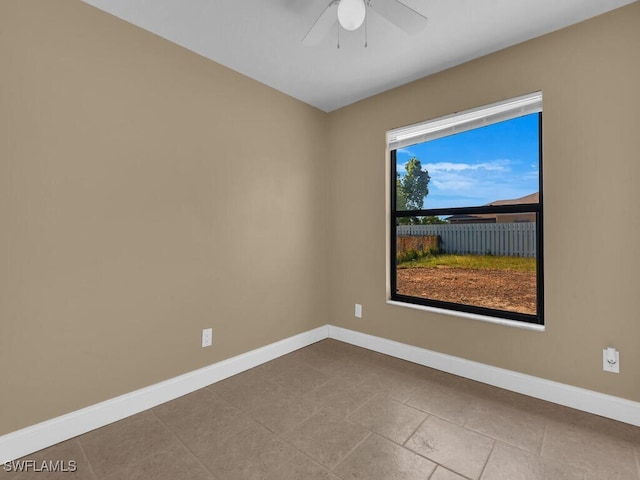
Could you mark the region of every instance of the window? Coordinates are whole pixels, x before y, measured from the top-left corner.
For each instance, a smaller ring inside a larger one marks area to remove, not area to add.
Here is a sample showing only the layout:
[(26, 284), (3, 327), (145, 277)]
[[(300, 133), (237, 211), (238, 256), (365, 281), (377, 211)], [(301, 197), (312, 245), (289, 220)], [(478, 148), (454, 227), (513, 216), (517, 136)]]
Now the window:
[(390, 161), (390, 299), (395, 301), (543, 325), (542, 215), (543, 211), (542, 180), (542, 94), (538, 92), (498, 103), (386, 132)]

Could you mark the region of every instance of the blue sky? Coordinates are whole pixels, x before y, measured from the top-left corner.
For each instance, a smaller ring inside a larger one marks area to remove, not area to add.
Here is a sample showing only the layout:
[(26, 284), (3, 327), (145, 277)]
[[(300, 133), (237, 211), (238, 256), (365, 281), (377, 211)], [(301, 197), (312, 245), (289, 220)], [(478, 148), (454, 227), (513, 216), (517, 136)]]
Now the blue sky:
[(429, 193), (425, 200), (423, 208), (440, 208), (482, 205), (497, 200), (518, 198), (538, 191), (538, 113), (526, 116), (397, 150), (397, 171), (404, 176), (406, 163), (413, 155), (421, 161), (423, 169), (428, 170), (431, 180), (429, 184)]

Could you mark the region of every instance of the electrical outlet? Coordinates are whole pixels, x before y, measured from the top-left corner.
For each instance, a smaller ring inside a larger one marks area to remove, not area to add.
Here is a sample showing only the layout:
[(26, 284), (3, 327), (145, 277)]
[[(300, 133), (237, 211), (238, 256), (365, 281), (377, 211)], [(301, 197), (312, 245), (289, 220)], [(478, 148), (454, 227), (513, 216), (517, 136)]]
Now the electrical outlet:
[(202, 348), (207, 347), (212, 345), (212, 328), (207, 328), (202, 330)]
[(616, 373), (620, 373), (620, 359), (619, 352), (611, 347), (603, 350), (603, 370), (607, 372)]
[(355, 304), (355, 317), (360, 318), (362, 318), (362, 305), (360, 304)]

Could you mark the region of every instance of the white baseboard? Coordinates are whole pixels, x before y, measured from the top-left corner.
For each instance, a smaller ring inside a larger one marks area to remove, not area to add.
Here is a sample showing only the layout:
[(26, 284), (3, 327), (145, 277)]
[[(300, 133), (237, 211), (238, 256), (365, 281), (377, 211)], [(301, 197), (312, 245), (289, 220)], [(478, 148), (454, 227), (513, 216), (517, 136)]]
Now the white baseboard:
[(194, 391), (326, 338), (328, 334), (328, 325), (302, 333), (214, 364), (132, 392), (8, 434), (0, 436), (0, 466), (6, 462), (11, 461), (135, 414)]
[(5, 435), (0, 436), (0, 465), (130, 416), (199, 389), (326, 338), (331, 338), (477, 381), (634, 425), (640, 426), (640, 403), (499, 368), (335, 326), (326, 325), (162, 382)]
[(640, 402), (633, 401), (516, 372), (444, 354), (382, 338), (334, 326), (329, 326), (329, 337), (341, 341), (439, 370), (533, 397), (634, 425), (640, 426)]

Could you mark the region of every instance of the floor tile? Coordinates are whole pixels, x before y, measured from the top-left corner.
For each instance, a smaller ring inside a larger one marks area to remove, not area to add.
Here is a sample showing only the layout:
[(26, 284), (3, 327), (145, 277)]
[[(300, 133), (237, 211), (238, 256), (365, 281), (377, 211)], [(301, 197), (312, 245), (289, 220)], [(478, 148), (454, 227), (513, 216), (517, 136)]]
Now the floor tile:
[(326, 411), (321, 411), (285, 434), (283, 438), (309, 457), (327, 468), (331, 469), (371, 433), (368, 430), (357, 424), (343, 419)]
[(360, 347), (355, 347), (352, 351), (347, 353), (346, 355), (356, 359), (366, 364), (367, 368), (383, 368), (389, 356), (375, 351)]
[(427, 367), (401, 359), (390, 356), (384, 356), (378, 363), (379, 367), (383, 368), (409, 376), (417, 375), (419, 377), (425, 374), (425, 370)]
[(480, 398), (468, 411), (464, 427), (533, 453), (540, 454), (546, 423), (544, 418), (520, 408), (505, 403), (492, 401)]
[(318, 366), (317, 368), (323, 371), (332, 377), (336, 377), (342, 380), (356, 385), (361, 383), (374, 374), (372, 364), (357, 356), (351, 355), (347, 355), (336, 360), (324, 366)]
[(244, 374), (265, 379), (270, 379), (298, 366), (302, 362), (296, 357), (296, 352), (292, 352), (262, 364), (246, 371), (238, 375), (244, 375)]
[(585, 478), (587, 480), (637, 480), (638, 477), (631, 474), (612, 471), (606, 472), (607, 468), (600, 471), (596, 471), (592, 470), (587, 472)]
[(422, 382), (416, 389), (410, 397), (406, 404), (450, 421), (459, 425), (464, 425), (473, 407), (474, 398), (468, 394), (461, 381), (442, 383), (438, 381), (432, 382)]
[(418, 384), (416, 379), (404, 374), (383, 368), (379, 368), (374, 371), (372, 375), (367, 378), (362, 382), (361, 386), (373, 391), (378, 394), (387, 396), (401, 402), (406, 402), (415, 390)]
[(546, 413), (550, 423), (554, 423), (574, 426), (597, 435), (613, 438), (631, 444), (640, 446), (640, 427), (628, 424), (559, 405), (550, 404), (553, 408)]
[(414, 408), (410, 407), (390, 398), (381, 396), (376, 396), (370, 400), (347, 418), (353, 421), (360, 424), (374, 432), (393, 441), (398, 444), (402, 445), (416, 430), (426, 418), (428, 414)]
[(199, 459), (217, 478), (227, 480), (249, 480), (260, 479), (274, 471), (298, 454), (294, 448), (261, 425), (255, 424), (231, 438), (218, 448), (200, 455)]
[(352, 413), (374, 396), (373, 392), (366, 389), (356, 386), (338, 378), (334, 378), (312, 391), (305, 395), (305, 397), (327, 408), (341, 417), (345, 417)]
[(0, 464), (0, 479), (23, 480), (34, 478), (45, 480), (96, 480), (77, 439), (73, 439), (66, 442), (61, 443), (27, 456), (17, 461)]
[(210, 390), (204, 388), (177, 398), (171, 401), (162, 404), (150, 410), (165, 423), (170, 423), (175, 422), (187, 415), (192, 414), (198, 411), (208, 410), (211, 406), (223, 403), (219, 397)]
[(213, 480), (214, 478), (194, 456), (183, 445), (175, 445), (166, 450), (155, 453), (131, 464), (122, 472), (110, 475), (104, 480), (118, 480), (122, 479), (131, 480), (144, 480), (148, 479), (159, 480), (172, 480), (179, 479), (200, 480)]
[(369, 353), (373, 354), (373, 352), (364, 348), (334, 339), (328, 339), (315, 343), (311, 348), (321, 348), (332, 353), (336, 356), (360, 356)]
[(481, 480), (584, 480), (585, 476), (584, 471), (568, 465), (554, 462), (539, 456), (511, 446), (497, 442), (482, 475)]
[(231, 437), (255, 423), (252, 419), (235, 407), (220, 398), (209, 404), (207, 408), (195, 410), (190, 414), (179, 417), (162, 417), (163, 421), (196, 456), (218, 447)]
[[(441, 466), (438, 466), (436, 470), (432, 476), (429, 480), (467, 480), (466, 478)], [(512, 480), (517, 480), (516, 478)]]
[(247, 378), (240, 378), (232, 377), (210, 386), (208, 388), (233, 405), (244, 411), (250, 410), (258, 407), (266, 402), (274, 401), (280, 398), (290, 395), (290, 392), (275, 384), (265, 379), (252, 376)]
[(539, 480), (640, 480), (640, 428), (479, 383), (331, 339), (326, 339), (147, 411), (25, 457), (51, 465), (68, 466), (77, 461), (77, 472), (39, 472), (8, 473), (0, 464), (0, 479), (70, 479), (91, 480), (187, 478), (197, 480), (265, 479), (270, 480), (322, 480), (418, 478), (426, 480)]
[(346, 354), (340, 346), (327, 344), (323, 341), (322, 341), (305, 348), (303, 348), (289, 354), (294, 360), (295, 358), (297, 364), (302, 363), (306, 364), (314, 368), (323, 369), (327, 368), (336, 361), (343, 358)]
[(455, 472), (472, 479), (478, 479), (493, 447), (494, 440), (434, 416), (430, 416), (418, 429), (414, 435), (405, 443), (406, 447), (438, 463)]
[(454, 384), (460, 382), (469, 382), (469, 380), (447, 372), (428, 367), (415, 364), (411, 364), (415, 367), (409, 369), (407, 374), (419, 380), (425, 381), (429, 383), (434, 382), (442, 384)]
[(177, 439), (160, 420), (153, 415), (143, 415), (129, 418), (93, 431), (79, 437), (80, 444), (98, 480), (102, 479), (108, 475), (119, 475), (135, 462), (139, 461), (143, 458), (159, 453), (177, 444)]
[(464, 387), (467, 392), (474, 400), (474, 404), (487, 404), (488, 408), (497, 409), (501, 409), (504, 407), (521, 411), (534, 415), (542, 419), (546, 422), (551, 412), (558, 409), (558, 405), (549, 402), (524, 395), (479, 382), (467, 379), (463, 379)]
[(305, 364), (300, 364), (280, 374), (273, 377), (271, 381), (283, 388), (290, 390), (295, 393), (300, 394), (305, 394), (327, 382), (331, 376)]
[(341, 480), (324, 468), (307, 457), (300, 454), (293, 459), (276, 470), (266, 477), (265, 480)]
[(307, 399), (293, 394), (289, 396), (280, 398), (271, 402), (267, 402), (248, 412), (248, 415), (274, 433), (282, 434), (290, 430), (321, 410), (321, 406)]
[(334, 472), (340, 477), (346, 479), (377, 480), (421, 480), (427, 478), (436, 469), (436, 464), (392, 442), (377, 435), (373, 434), (363, 441), (357, 448), (335, 467)]
[[(634, 428), (628, 429), (624, 426), (617, 426), (615, 422), (603, 422), (595, 418), (586, 423), (574, 423), (569, 419), (552, 421), (548, 422), (542, 449), (542, 456), (555, 461), (571, 465), (577, 468), (585, 468), (592, 477), (599, 477), (610, 479), (628, 479), (639, 480), (638, 467), (636, 462), (635, 449), (638, 444), (633, 437)], [(602, 425), (609, 425), (603, 429)]]

